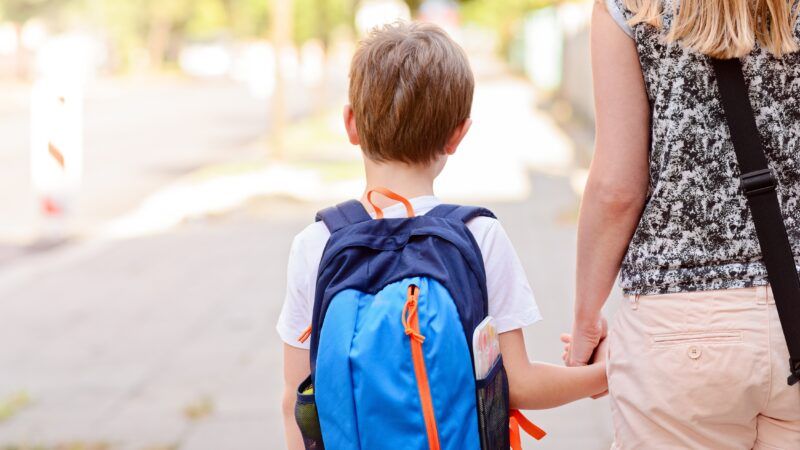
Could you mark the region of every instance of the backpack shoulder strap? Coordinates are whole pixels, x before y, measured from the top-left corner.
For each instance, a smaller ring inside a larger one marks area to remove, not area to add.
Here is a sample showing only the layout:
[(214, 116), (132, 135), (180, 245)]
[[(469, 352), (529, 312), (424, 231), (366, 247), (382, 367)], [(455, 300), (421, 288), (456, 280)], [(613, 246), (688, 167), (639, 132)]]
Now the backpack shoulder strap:
[(433, 217), (437, 217), (450, 219), (466, 223), (477, 217), (482, 217), (497, 218), (494, 214), (486, 208), (470, 206), (464, 206), (449, 204), (443, 204), (436, 207), (427, 213), (426, 216)]
[(790, 375), (787, 382), (792, 385), (800, 381), (800, 284), (791, 245), (782, 214), (776, 189), (777, 181), (769, 166), (757, 126), (741, 64), (739, 59), (720, 60), (712, 58), (711, 63), (716, 75), (723, 108), (741, 173), (741, 186), (752, 215), (764, 262), (775, 299), (779, 317), (790, 355)]
[(362, 204), (356, 200), (351, 200), (323, 210), (317, 213), (316, 217), (316, 221), (322, 221), (332, 234), (350, 225), (367, 221), (372, 219)]

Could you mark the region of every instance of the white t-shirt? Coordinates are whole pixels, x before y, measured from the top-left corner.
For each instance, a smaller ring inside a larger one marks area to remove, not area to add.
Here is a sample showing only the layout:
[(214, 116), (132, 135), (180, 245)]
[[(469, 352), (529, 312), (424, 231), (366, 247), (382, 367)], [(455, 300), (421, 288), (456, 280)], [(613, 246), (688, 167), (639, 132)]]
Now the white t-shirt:
[[(498, 220), (486, 217), (477, 217), (466, 225), (474, 236), (480, 248), (484, 262), (487, 280), (489, 314), (494, 317), (498, 332), (502, 333), (525, 327), (542, 319), (522, 265), (506, 233)], [(277, 325), (277, 331), (284, 342), (295, 347), (309, 349), (309, 342), (301, 343), (297, 339), (311, 323), (318, 270), (324, 248), (330, 236), (328, 229), (322, 222), (315, 222), (295, 237), (291, 249), (288, 264), (287, 291), (285, 301)], [(417, 215), (424, 215), (442, 202), (435, 197), (426, 196), (409, 199)], [(383, 209), (386, 218), (396, 218), (405, 217), (406, 211), (400, 203)]]

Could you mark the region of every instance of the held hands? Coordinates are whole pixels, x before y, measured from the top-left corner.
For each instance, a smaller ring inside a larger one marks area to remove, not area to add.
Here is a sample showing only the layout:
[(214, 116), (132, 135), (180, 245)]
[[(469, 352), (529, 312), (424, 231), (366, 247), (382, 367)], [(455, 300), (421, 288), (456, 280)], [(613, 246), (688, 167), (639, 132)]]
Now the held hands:
[(608, 328), (606, 319), (601, 317), (596, 323), (588, 325), (581, 325), (576, 323), (573, 328), (573, 332), (567, 348), (568, 352), (565, 362), (566, 366), (581, 366), (589, 364), (596, 349), (605, 338), (608, 332)]
[[(575, 348), (576, 344), (572, 334), (561, 334), (561, 340), (564, 344), (564, 350), (562, 354), (562, 359), (567, 366), (585, 365), (588, 364), (592, 365), (599, 364), (605, 366), (608, 354), (607, 325), (605, 319), (601, 319), (598, 323), (598, 327), (601, 331), (600, 335), (600, 339), (596, 346), (591, 348), (589, 352), (589, 356), (584, 364), (574, 364), (571, 359), (576, 353)], [(590, 398), (594, 399), (598, 399), (608, 395), (607, 390)]]
[[(589, 362), (589, 364), (605, 363), (607, 359), (608, 347), (608, 341), (604, 337), (596, 348), (592, 358)], [(562, 359), (565, 365), (568, 365), (569, 357), (572, 344), (572, 335), (565, 333), (560, 336), (560, 340), (564, 343), (564, 350), (562, 354)]]

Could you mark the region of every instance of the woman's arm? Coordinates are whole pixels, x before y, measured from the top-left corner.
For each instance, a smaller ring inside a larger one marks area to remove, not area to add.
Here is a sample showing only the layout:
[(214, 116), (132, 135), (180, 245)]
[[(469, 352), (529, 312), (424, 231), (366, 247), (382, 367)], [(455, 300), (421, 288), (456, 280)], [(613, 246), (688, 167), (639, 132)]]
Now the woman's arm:
[(304, 446), (300, 432), (295, 420), (294, 411), (296, 400), (296, 394), (298, 386), (307, 377), (310, 372), (309, 351), (284, 344), (284, 393), (282, 401), (282, 410), (284, 421), (285, 437), (288, 450), (304, 450)]
[(581, 365), (586, 363), (605, 332), (601, 323), (601, 310), (614, 284), (620, 265), (638, 222), (646, 200), (648, 185), (648, 158), (650, 109), (638, 55), (634, 42), (613, 19), (602, 2), (596, 2), (594, 8), (591, 34), (592, 62), (596, 115), (596, 139), (594, 155), (581, 207), (578, 229), (578, 247), (575, 316), (570, 365)]
[(522, 332), (520, 329), (501, 334), (499, 338), (504, 364), (508, 375), (511, 409), (546, 409), (555, 407), (581, 399), (603, 393), (607, 388), (604, 362), (582, 367), (566, 367), (529, 361)]

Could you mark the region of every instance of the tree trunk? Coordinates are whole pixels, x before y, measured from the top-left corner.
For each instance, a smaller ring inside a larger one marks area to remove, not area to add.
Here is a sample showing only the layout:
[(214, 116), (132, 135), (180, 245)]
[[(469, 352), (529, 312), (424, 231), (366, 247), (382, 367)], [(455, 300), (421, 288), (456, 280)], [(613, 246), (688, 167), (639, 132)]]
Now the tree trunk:
[(327, 107), (328, 89), (329, 79), (328, 74), (329, 52), (331, 36), (331, 26), (328, 15), (327, 2), (323, 2), (317, 9), (317, 25), (319, 28), (319, 38), (322, 46), (323, 56), (321, 67), (322, 72), (320, 75), (314, 102), (314, 114), (318, 116), (324, 115)]
[(293, 0), (272, 0), (272, 38), (275, 54), (275, 88), (272, 97), (271, 113), (272, 128), (272, 158), (277, 159), (284, 159), (285, 144), (284, 139), (288, 116), (286, 101), (286, 89), (287, 85), (284, 75), (284, 67), (282, 59), (283, 50), (291, 45), (293, 13)]
[(162, 18), (153, 20), (148, 32), (147, 42), (150, 68), (154, 70), (160, 70), (164, 64), (171, 37), (171, 25), (168, 20)]
[(22, 23), (13, 23), (16, 35), (17, 46), (14, 58), (14, 72), (19, 81), (27, 80), (29, 75), (28, 54), (22, 43)]

